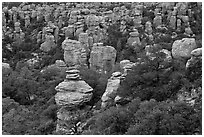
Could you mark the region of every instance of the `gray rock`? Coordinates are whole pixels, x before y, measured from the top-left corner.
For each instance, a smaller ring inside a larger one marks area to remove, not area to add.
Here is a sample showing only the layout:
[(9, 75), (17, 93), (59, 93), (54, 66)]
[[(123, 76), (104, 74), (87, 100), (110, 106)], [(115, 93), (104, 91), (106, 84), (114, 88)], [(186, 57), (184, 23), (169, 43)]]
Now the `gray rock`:
[(191, 55), (196, 57), (201, 56), (202, 56), (202, 48), (196, 48), (198, 49), (194, 49), (191, 53)]
[(101, 108), (104, 108), (113, 104), (114, 102), (114, 98), (116, 97), (118, 89), (120, 85), (120, 78), (121, 74), (120, 72), (117, 72), (113, 73), (111, 78), (109, 79), (108, 80), (107, 87), (103, 95), (102, 96), (101, 101), (102, 99)]
[(175, 58), (187, 58), (191, 57), (191, 51), (193, 51), (197, 46), (194, 38), (184, 38), (181, 40), (177, 40), (173, 43), (172, 48), (172, 56)]

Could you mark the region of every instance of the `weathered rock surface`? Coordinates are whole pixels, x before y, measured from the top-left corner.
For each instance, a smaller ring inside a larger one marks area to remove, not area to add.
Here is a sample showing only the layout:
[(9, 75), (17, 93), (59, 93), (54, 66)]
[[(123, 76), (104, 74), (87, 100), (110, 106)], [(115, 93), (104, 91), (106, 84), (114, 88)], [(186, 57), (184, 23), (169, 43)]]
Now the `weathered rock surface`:
[(91, 99), (92, 95), (92, 90), (93, 90), (85, 81), (81, 80), (79, 76), (78, 71), (75, 71), (71, 70), (67, 72), (70, 74), (67, 74), (66, 79), (57, 86), (56, 86), (55, 90), (59, 92), (55, 95), (55, 98), (57, 105), (61, 106), (74, 107), (78, 106), (84, 103), (84, 102), (88, 102)]
[(120, 82), (120, 78), (122, 74), (119, 72), (114, 72), (111, 77), (112, 78), (108, 79), (107, 87), (105, 92), (102, 96), (101, 100), (102, 100), (101, 108), (103, 108), (113, 105), (115, 97), (116, 97), (118, 88), (119, 88)]
[(172, 48), (172, 56), (175, 58), (187, 58), (191, 57), (191, 51), (193, 51), (197, 46), (194, 38), (184, 38), (181, 40), (177, 40), (173, 43)]
[(186, 69), (188, 69), (194, 66), (195, 64), (200, 62), (201, 64), (202, 60), (202, 48), (198, 48), (194, 50), (191, 52), (191, 58), (187, 61), (186, 65)]
[(67, 39), (65, 39), (62, 44), (62, 48), (64, 49), (64, 57), (65, 63), (69, 66), (76, 66), (74, 65), (82, 66), (86, 66), (87, 64), (87, 59), (86, 50), (79, 41)]
[(45, 52), (49, 52), (49, 51), (57, 46), (54, 41), (54, 36), (52, 35), (48, 35), (50, 36), (46, 36), (46, 38), (45, 42), (41, 44), (40, 49)]
[(132, 67), (136, 65), (135, 63), (131, 62), (129, 61), (131, 60), (124, 60), (120, 61), (120, 67), (123, 71), (123, 75), (127, 75), (128, 71), (130, 71)]
[(202, 48), (196, 48), (198, 49), (194, 49), (191, 53), (191, 55), (195, 57), (202, 56)]
[(75, 116), (75, 112), (77, 111), (78, 107), (83, 106), (86, 102), (90, 101), (92, 97), (92, 93), (93, 89), (84, 81), (80, 78), (79, 74), (79, 70), (78, 70), (74, 68), (68, 68), (70, 69), (66, 71), (67, 74), (66, 79), (57, 86), (56, 86), (55, 90), (58, 91), (56, 95), (55, 96), (55, 100), (56, 104), (61, 108), (58, 110), (57, 117), (58, 117), (56, 131), (58, 132), (62, 132), (66, 134), (71, 134), (71, 128), (75, 125), (71, 124), (67, 125), (63, 124), (66, 122), (71, 122)]
[(89, 63), (90, 61), (90, 68), (95, 70), (102, 71), (110, 72), (113, 68), (115, 64), (116, 55), (116, 51), (115, 48), (114, 48), (110, 46), (103, 46), (103, 44), (101, 43), (97, 43), (96, 45), (95, 43), (91, 51), (90, 56)]

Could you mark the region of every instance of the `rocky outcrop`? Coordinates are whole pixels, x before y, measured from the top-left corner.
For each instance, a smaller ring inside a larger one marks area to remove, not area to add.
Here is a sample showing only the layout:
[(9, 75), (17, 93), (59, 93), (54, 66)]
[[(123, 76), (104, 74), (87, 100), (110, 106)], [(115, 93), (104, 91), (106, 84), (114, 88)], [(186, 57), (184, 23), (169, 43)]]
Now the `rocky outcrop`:
[(79, 73), (79, 71), (74, 68), (69, 68), (69, 70), (65, 72), (67, 72), (66, 79), (57, 86), (56, 86), (55, 90), (57, 91), (57, 95), (56, 93), (55, 98), (56, 103), (59, 107), (58, 114), (57, 112), (58, 121), (56, 129), (56, 132), (62, 132), (66, 134), (72, 134), (70, 133), (70, 129), (73, 125), (72, 124), (68, 125), (67, 125), (63, 123), (73, 120), (74, 113), (76, 112), (78, 108), (82, 106), (92, 98), (92, 93), (93, 89), (84, 81), (80, 78)]
[(202, 56), (202, 48), (196, 48), (198, 49), (194, 49), (191, 53), (191, 56), (197, 57)]
[(71, 40), (67, 38), (67, 39), (64, 40), (62, 44), (62, 48), (64, 49), (64, 57), (65, 63), (69, 66), (87, 66), (87, 55), (86, 50), (79, 41), (73, 40)]
[(127, 74), (131, 69), (132, 67), (136, 65), (135, 63), (131, 62), (129, 61), (131, 60), (123, 60), (121, 61), (120, 62), (120, 67), (122, 71), (123, 69), (123, 75), (127, 75)]
[(107, 87), (104, 94), (103, 94), (101, 99), (102, 101), (101, 108), (105, 108), (110, 106), (114, 104), (114, 100), (117, 94), (117, 93), (120, 83), (121, 80), (120, 79), (122, 74), (119, 72), (114, 72), (111, 77), (111, 78), (108, 79)]
[(201, 62), (202, 62), (202, 48), (198, 48), (194, 50), (191, 52), (191, 58), (187, 61), (186, 65), (186, 69), (188, 69), (194, 66), (196, 63)]
[(87, 54), (90, 52), (90, 48), (88, 40), (88, 34), (86, 33), (80, 33), (79, 36), (79, 41), (82, 45), (84, 49), (85, 49)]
[(44, 43), (41, 44), (40, 49), (45, 52), (49, 52), (49, 51), (57, 46), (54, 41), (54, 36), (52, 35), (46, 35), (46, 39)]
[(103, 43), (95, 43), (91, 50), (89, 62), (90, 62), (90, 68), (94, 70), (108, 72), (112, 71), (113, 67), (114, 68), (116, 56), (116, 52), (115, 48), (114, 48), (110, 46), (103, 46)]
[(175, 58), (190, 58), (191, 56), (191, 51), (193, 51), (197, 46), (194, 38), (184, 38), (181, 40), (177, 40), (173, 43), (172, 48), (172, 56)]

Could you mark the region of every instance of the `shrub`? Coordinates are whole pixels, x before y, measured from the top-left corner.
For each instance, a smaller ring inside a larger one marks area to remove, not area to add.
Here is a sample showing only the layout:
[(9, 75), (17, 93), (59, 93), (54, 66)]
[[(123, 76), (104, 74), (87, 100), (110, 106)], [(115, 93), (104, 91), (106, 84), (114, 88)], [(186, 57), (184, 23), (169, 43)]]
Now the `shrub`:
[[(156, 99), (158, 101), (162, 101), (175, 95), (182, 85), (183, 84), (185, 71), (181, 72), (179, 69), (183, 68), (178, 66), (174, 67), (174, 62), (168, 63), (162, 60), (164, 59), (163, 54), (155, 53), (155, 57), (157, 57), (153, 60), (150, 60), (149, 58), (145, 56), (141, 56), (142, 58), (141, 63), (131, 69), (133, 70), (129, 72), (126, 77), (121, 83), (121, 85), (119, 88), (119, 95), (124, 96), (122, 97), (128, 96), (132, 96), (133, 98), (138, 97), (142, 99), (140, 100), (149, 100), (152, 98)], [(160, 68), (161, 64), (165, 66), (169, 66), (166, 68)]]
[(145, 102), (141, 103), (140, 108), (135, 114), (135, 124), (130, 126), (126, 134), (129, 135), (180, 135), (184, 135), (194, 134), (195, 131), (201, 127), (199, 116), (192, 107), (187, 105), (186, 103), (178, 102), (163, 102), (147, 101), (149, 102)]

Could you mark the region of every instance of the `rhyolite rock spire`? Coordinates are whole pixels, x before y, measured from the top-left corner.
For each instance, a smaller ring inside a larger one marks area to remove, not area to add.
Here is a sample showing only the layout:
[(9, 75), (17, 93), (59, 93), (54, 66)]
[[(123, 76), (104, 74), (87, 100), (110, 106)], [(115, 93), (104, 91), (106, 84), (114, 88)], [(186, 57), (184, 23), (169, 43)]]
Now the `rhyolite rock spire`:
[(73, 116), (74, 118), (74, 114), (81, 106), (85, 105), (86, 102), (90, 101), (92, 97), (92, 93), (93, 89), (84, 81), (81, 78), (79, 74), (79, 69), (78, 71), (75, 67), (71, 67), (65, 72), (67, 73), (66, 78), (63, 82), (59, 83), (59, 84), (55, 89), (57, 92), (56, 96), (55, 94), (55, 99), (56, 103), (59, 107), (59, 109), (57, 115), (58, 120), (57, 123), (56, 132), (62, 132), (66, 134), (71, 134), (71, 129), (74, 125), (71, 124), (67, 125), (63, 123), (67, 122), (71, 122), (72, 118)]

